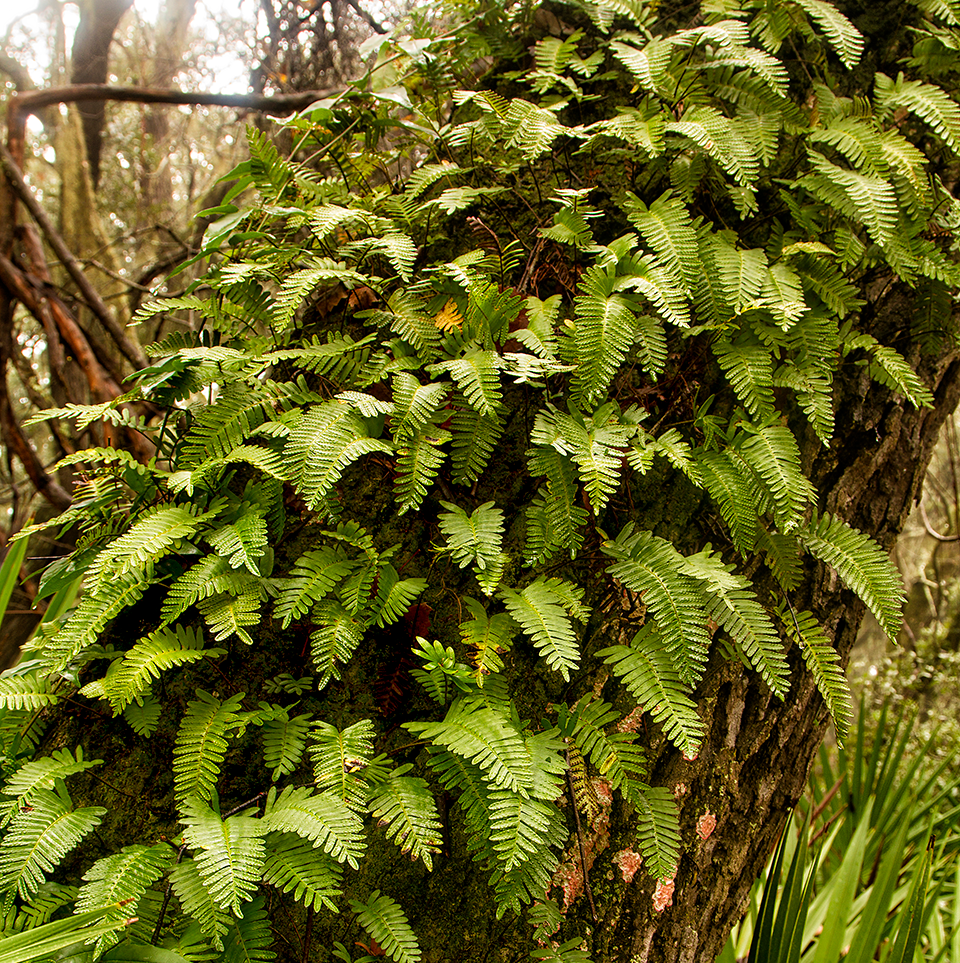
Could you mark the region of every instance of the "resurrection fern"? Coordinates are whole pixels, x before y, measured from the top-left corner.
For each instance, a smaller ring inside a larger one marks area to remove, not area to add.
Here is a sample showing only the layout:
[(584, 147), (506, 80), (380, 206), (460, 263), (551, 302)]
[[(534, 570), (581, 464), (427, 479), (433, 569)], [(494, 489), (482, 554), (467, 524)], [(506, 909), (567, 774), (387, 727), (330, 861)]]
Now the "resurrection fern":
[[(749, 701), (778, 699), (789, 716), (796, 672), (810, 672), (842, 737), (851, 717), (839, 643), (828, 637), (826, 566), (897, 635), (903, 586), (883, 548), (825, 508), (824, 472), (841, 479), (857, 443), (884, 457), (907, 407), (933, 406), (952, 330), (959, 273), (951, 173), (960, 144), (957, 5), (924, 0), (910, 9), (913, 51), (896, 65), (829, 0), (697, 5), (677, 20), (641, 0), (575, 0), (577, 29), (530, 28), (530, 3), (446, 11), (442, 38), (424, 21), (377, 37), (377, 74), (292, 116), (283, 134), (294, 162), (256, 128), (208, 224), (184, 293), (136, 312), (168, 331), (118, 399), (62, 406), (38, 417), (73, 419), (82, 445), (59, 464), (79, 476), (69, 512), (23, 529), (78, 540), (68, 558), (26, 566), (44, 614), (19, 666), (0, 677), (0, 737), (5, 781), (0, 807), (2, 933), (103, 908), (128, 930), (97, 937), (108, 958), (268, 961), (277, 953), (314, 956), (332, 913), (367, 933), (366, 956), (418, 963), (422, 952), (400, 905), (362, 880), (393, 890), (399, 854), (446, 873), (471, 858), (490, 885), (491, 915), (520, 914), (510, 933), (531, 924), (537, 960), (583, 961), (574, 928), (601, 896), (605, 840), (642, 857), (646, 891), (678, 881), (694, 800), (655, 783), (670, 751), (709, 769), (712, 680), (740, 675)], [(116, 745), (140, 761), (147, 746), (149, 784), (128, 778)], [(124, 825), (126, 784), (145, 810), (133, 831)], [(24, 555), (9, 555), (0, 601), (13, 590)]]
[(240, 693), (223, 702), (200, 688), (197, 701), (190, 703), (185, 714), (176, 739), (173, 767), (176, 799), (181, 803), (189, 799), (209, 801), (214, 791), (228, 743), (226, 737), (238, 724), (238, 714), (244, 694)]
[(389, 957), (397, 963), (418, 963), (421, 957), (421, 951), (416, 938), (400, 906), (394, 900), (375, 889), (366, 901), (351, 900), (351, 906), (361, 925)]
[(403, 852), (413, 859), (421, 859), (428, 869), (433, 868), (433, 855), (440, 851), (442, 840), (442, 827), (433, 796), (427, 784), (422, 778), (406, 775), (412, 767), (408, 764), (392, 771), (390, 777), (371, 788), (368, 803), (370, 813), (390, 838), (394, 840)]

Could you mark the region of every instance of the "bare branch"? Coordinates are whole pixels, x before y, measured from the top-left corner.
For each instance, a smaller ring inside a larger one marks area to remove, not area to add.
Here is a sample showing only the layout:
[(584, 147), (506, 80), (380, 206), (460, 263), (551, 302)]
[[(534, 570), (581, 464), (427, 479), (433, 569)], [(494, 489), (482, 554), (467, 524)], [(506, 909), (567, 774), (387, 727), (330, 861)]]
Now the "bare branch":
[(120, 350), (137, 369), (146, 367), (147, 360), (142, 348), (128, 337), (123, 327), (119, 324), (85, 274), (82, 267), (62, 238), (24, 180), (16, 163), (8, 151), (0, 145), (0, 161), (9, 184), (41, 229), (51, 247), (78, 287), (87, 304), (109, 333)]

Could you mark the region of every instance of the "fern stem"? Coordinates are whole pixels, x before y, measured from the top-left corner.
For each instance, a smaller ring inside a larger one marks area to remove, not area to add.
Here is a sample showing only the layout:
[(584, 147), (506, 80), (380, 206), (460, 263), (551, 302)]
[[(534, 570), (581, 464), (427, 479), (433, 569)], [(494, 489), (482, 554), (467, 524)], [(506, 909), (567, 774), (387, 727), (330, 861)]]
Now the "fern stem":
[(260, 792), (255, 796), (233, 808), (221, 816), (225, 819), (247, 808), (263, 799), (266, 795), (266, 792)]
[[(151, 939), (151, 945), (156, 945), (159, 938), (172, 890), (172, 882), (169, 879), (164, 894), (164, 898)], [(180, 863), (186, 848), (185, 842), (179, 849), (176, 858), (175, 865)]]

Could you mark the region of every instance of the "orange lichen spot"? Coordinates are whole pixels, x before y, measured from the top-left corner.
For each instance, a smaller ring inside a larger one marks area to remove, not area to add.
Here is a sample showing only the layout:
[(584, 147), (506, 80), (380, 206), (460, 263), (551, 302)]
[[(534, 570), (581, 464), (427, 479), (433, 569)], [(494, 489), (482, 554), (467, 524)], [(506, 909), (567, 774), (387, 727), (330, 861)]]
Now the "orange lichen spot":
[(630, 849), (625, 849), (614, 854), (613, 861), (620, 870), (625, 883), (630, 883), (642, 864), (642, 855)]
[(715, 815), (708, 810), (698, 820), (696, 828), (696, 832), (701, 839), (705, 840), (709, 838), (716, 826), (717, 822)]
[(668, 907), (672, 905), (672, 901), (675, 885), (675, 881), (672, 879), (668, 880), (659, 880), (653, 896), (653, 903), (654, 909), (657, 913), (661, 913)]

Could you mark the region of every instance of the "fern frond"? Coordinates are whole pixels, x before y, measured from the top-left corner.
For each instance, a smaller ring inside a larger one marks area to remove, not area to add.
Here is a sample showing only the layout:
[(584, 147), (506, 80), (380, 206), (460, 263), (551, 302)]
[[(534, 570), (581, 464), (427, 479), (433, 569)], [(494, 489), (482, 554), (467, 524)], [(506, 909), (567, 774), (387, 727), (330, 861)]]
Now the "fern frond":
[(620, 292), (621, 284), (612, 270), (595, 264), (585, 272), (580, 284), (580, 292), (575, 299), (575, 322), (574, 339), (577, 351), (577, 366), (574, 373), (575, 395), (585, 407), (591, 407), (605, 396), (614, 376), (623, 362), (636, 334), (636, 321), (632, 302)]
[(358, 815), (344, 804), (333, 790), (313, 795), (309, 787), (288, 787), (276, 798), (274, 789), (270, 790), (262, 821), (264, 830), (271, 832), (291, 832), (310, 841), (337, 861), (357, 869), (365, 847), (363, 825)]
[(808, 610), (796, 611), (784, 605), (779, 605), (777, 611), (787, 637), (798, 647), (834, 722), (838, 741), (841, 745), (848, 733), (853, 719), (853, 711), (849, 686), (839, 653), (824, 632), (816, 618)]
[(481, 415), (490, 418), (496, 418), (502, 406), (502, 398), (499, 372), (501, 363), (499, 354), (492, 350), (485, 350), (474, 346), (468, 348), (462, 356), (433, 364), (427, 369), (433, 372), (449, 372), (469, 405)]
[(772, 353), (764, 345), (744, 343), (734, 344), (723, 338), (718, 338), (713, 345), (713, 351), (718, 363), (725, 374), (738, 399), (752, 416), (763, 419), (771, 415), (775, 407)]
[(401, 579), (395, 568), (388, 564), (380, 568), (377, 586), (378, 592), (374, 602), (375, 616), (375, 623), (379, 628), (400, 620), (414, 603), (428, 589), (428, 582), (422, 578), (413, 578)]
[(519, 733), (502, 714), (478, 701), (460, 697), (451, 704), (443, 722), (404, 723), (404, 728), (472, 762), (479, 767), (493, 783), (521, 793), (532, 786), (533, 778), (530, 756)]
[(40, 789), (31, 794), (30, 806), (14, 814), (0, 847), (0, 892), (7, 893), (14, 890), (23, 900), (29, 900), (38, 892), (48, 873), (52, 873), (65, 855), (77, 846), (86, 835), (99, 825), (107, 810), (102, 807), (84, 807), (73, 811), (69, 800), (48, 789)]
[(789, 669), (778, 633), (772, 621), (751, 591), (749, 580), (733, 572), (733, 565), (724, 565), (718, 555), (704, 551), (686, 558), (683, 571), (701, 581), (710, 600), (707, 604), (708, 616), (726, 631), (746, 660), (762, 677), (773, 692), (783, 700), (789, 687)]
[(498, 415), (493, 416), (485, 415), (467, 405), (466, 400), (458, 397), (450, 425), (452, 432), (452, 479), (456, 484), (471, 485), (478, 479), (487, 466), (503, 430), (503, 423)]
[(673, 661), (673, 671), (687, 685), (692, 685), (701, 678), (710, 642), (706, 629), (706, 613), (702, 594), (694, 580), (684, 573), (685, 558), (670, 543), (647, 532), (632, 534), (632, 526), (628, 525), (615, 542), (604, 543), (603, 552), (619, 560), (607, 570), (632, 591), (641, 595), (662, 636), (656, 638), (657, 646), (665, 646)]
[(687, 292), (696, 291), (702, 277), (703, 267), (698, 256), (698, 249), (695, 228), (686, 205), (667, 191), (648, 207), (635, 195), (628, 193), (623, 206), (630, 220), (653, 251), (659, 263), (663, 265)]
[(50, 756), (30, 760), (18, 768), (5, 782), (2, 792), (4, 796), (14, 797), (0, 803), (0, 810), (6, 813), (3, 822), (5, 826), (13, 815), (27, 807), (33, 794), (41, 790), (52, 790), (59, 780), (102, 764), (102, 759), (84, 760), (82, 748), (78, 747), (75, 755), (68, 749), (54, 750)]
[(151, 736), (159, 724), (162, 706), (150, 689), (140, 695), (137, 699), (126, 706), (123, 711), (124, 720), (131, 726), (138, 735), (146, 737)]
[(362, 640), (366, 626), (365, 622), (357, 618), (337, 600), (323, 600), (314, 609), (313, 619), (320, 627), (310, 635), (311, 657), (315, 666), (321, 673), (318, 688), (323, 689), (331, 678), (341, 679), (338, 664), (347, 662)]
[(899, 571), (879, 545), (867, 535), (853, 528), (835, 516), (825, 514), (796, 530), (796, 535), (807, 550), (816, 557), (834, 568), (848, 587), (857, 594), (874, 614), (888, 637), (894, 642), (902, 622), (903, 584)]
[(331, 401), (309, 408), (291, 431), (285, 447), (285, 453), (291, 460), (291, 476), (311, 510), (323, 507), (327, 495), (349, 465), (364, 455), (376, 452), (391, 453), (390, 447), (384, 443), (368, 436), (366, 425), (352, 407), (339, 401)]
[(40, 659), (55, 671), (62, 671), (85, 647), (94, 643), (102, 632), (106, 624), (127, 608), (138, 602), (148, 587), (156, 581), (154, 577), (131, 572), (111, 579), (103, 588), (103, 594), (93, 591), (84, 594), (74, 613), (52, 639), (47, 640)]
[(366, 785), (362, 777), (362, 771), (372, 759), (374, 730), (370, 720), (364, 719), (341, 731), (329, 723), (317, 722), (313, 735), (314, 744), (309, 748), (316, 785), (321, 791), (332, 790), (344, 804), (356, 811), (362, 811), (365, 806)]
[(264, 881), (275, 886), (282, 892), (292, 894), (295, 900), (316, 911), (324, 908), (337, 913), (336, 899), (342, 895), (342, 865), (310, 842), (293, 833), (270, 833), (266, 839), (267, 854), (264, 866)]
[(636, 831), (637, 843), (644, 858), (644, 868), (656, 880), (673, 879), (679, 864), (681, 841), (677, 803), (668, 787), (653, 787), (644, 790), (640, 795), (636, 805), (637, 826)]
[(934, 132), (946, 142), (955, 155), (960, 153), (960, 106), (941, 87), (920, 81), (907, 81), (901, 71), (896, 81), (879, 72), (875, 76), (874, 100), (878, 113), (883, 116), (899, 108), (911, 111), (927, 123)]
[(46, 706), (56, 705), (60, 697), (53, 689), (54, 679), (42, 670), (41, 668), (24, 675), (6, 675), (0, 679), (0, 708), (7, 709), (36, 711)]
[(564, 735), (572, 739), (581, 752), (587, 757), (600, 775), (608, 781), (612, 789), (619, 789), (629, 801), (636, 803), (638, 793), (645, 788), (644, 777), (647, 769), (645, 755), (642, 747), (636, 745), (634, 733), (620, 732), (607, 733), (604, 728), (621, 717), (609, 704), (601, 700), (587, 701), (582, 700), (570, 710), (565, 706), (559, 706), (559, 728)]
[(629, 646), (618, 645), (606, 648), (596, 654), (612, 666), (638, 704), (658, 722), (671, 742), (689, 759), (696, 758), (704, 732), (703, 724), (672, 659), (658, 632), (649, 624), (639, 631)]
[(389, 777), (371, 788), (368, 803), (369, 812), (386, 833), (387, 837), (395, 841), (403, 853), (414, 859), (421, 859), (428, 869), (432, 869), (432, 859), (434, 854), (440, 851), (442, 843), (442, 827), (434, 798), (424, 779), (406, 774), (413, 768), (411, 764), (407, 764), (392, 771)]
[(210, 800), (216, 784), (227, 747), (227, 734), (238, 724), (238, 716), (244, 694), (240, 693), (223, 702), (202, 689), (197, 689), (197, 700), (189, 704), (178, 731), (173, 754), (173, 769), (176, 800), (180, 803), (192, 798), (202, 801)]
[(235, 635), (247, 645), (253, 645), (253, 639), (245, 628), (261, 623), (260, 608), (266, 590), (261, 579), (248, 573), (229, 573), (224, 577), (222, 586), (225, 590), (206, 598), (199, 599), (196, 604), (215, 640), (221, 642)]
[[(579, 491), (570, 459), (558, 450), (555, 444), (538, 445), (527, 452), (530, 475), (545, 477), (545, 482), (539, 491), (543, 502), (544, 524), (549, 528), (550, 538), (549, 544), (566, 549), (574, 558), (583, 540), (583, 528), (589, 516), (587, 511), (579, 502)], [(531, 547), (528, 543), (527, 552), (528, 560), (533, 563)]]
[(456, 505), (448, 502), (440, 502), (446, 511), (439, 516), (439, 526), (445, 537), (447, 549), (460, 568), (471, 566), (485, 595), (492, 595), (502, 575), (505, 558), (502, 552), (503, 522), (503, 512), (491, 501), (481, 505), (469, 515)]
[(329, 546), (307, 551), (299, 557), (291, 570), (289, 578), (282, 589), (275, 605), (274, 615), (281, 620), (281, 628), (286, 629), (292, 621), (302, 617), (354, 568), (354, 563), (345, 559)]
[(928, 387), (913, 370), (902, 356), (895, 349), (880, 344), (871, 334), (859, 333), (844, 340), (843, 349), (847, 352), (857, 349), (866, 349), (872, 356), (871, 375), (878, 381), (894, 391), (902, 393), (914, 406), (932, 408), (934, 403), (934, 398)]
[(516, 633), (516, 625), (507, 613), (496, 613), (489, 617), (483, 605), (471, 597), (462, 597), (461, 601), (472, 617), (469, 621), (462, 622), (459, 627), (461, 638), (465, 646), (472, 650), (471, 656), (476, 670), (475, 681), (479, 687), (483, 687), (484, 677), (492, 673), (499, 672), (503, 667), (501, 652), (509, 648)]
[(843, 215), (862, 223), (873, 240), (885, 249), (895, 248), (897, 243), (898, 210), (896, 193), (892, 184), (884, 178), (862, 174), (839, 167), (814, 150), (808, 149), (808, 157), (816, 173), (808, 174), (801, 178), (799, 183), (808, 188), (817, 198)]
[(219, 950), (223, 949), (222, 937), (227, 928), (227, 915), (213, 895), (200, 874), (197, 861), (192, 858), (185, 858), (173, 868), (170, 874), (171, 885), (184, 912), (196, 921), (205, 937)]
[(787, 426), (775, 423), (759, 426), (742, 423), (741, 428), (734, 440), (733, 450), (741, 456), (746, 465), (755, 475), (760, 485), (772, 500), (774, 517), (779, 527), (788, 533), (798, 524), (808, 503), (816, 500), (816, 492), (802, 471), (799, 448), (795, 437)]
[(310, 730), (312, 715), (307, 713), (291, 717), (289, 711), (283, 710), (264, 722), (262, 729), (262, 735), (264, 747), (264, 762), (272, 771), (272, 782), (280, 776), (292, 773), (297, 767), (306, 747), (307, 737)]
[(366, 901), (351, 900), (351, 907), (357, 915), (360, 925), (395, 963), (419, 963), (421, 952), (416, 936), (411, 928), (401, 907), (394, 900), (375, 889)]
[(219, 649), (204, 649), (203, 637), (201, 631), (178, 626), (160, 628), (141, 639), (119, 659), (114, 660), (100, 683), (102, 694), (110, 703), (115, 715), (141, 696), (162, 672), (172, 667), (195, 662), (205, 657), (215, 658), (224, 652)]
[[(129, 902), (136, 904), (148, 887), (158, 880), (172, 863), (177, 852), (165, 841), (152, 846), (138, 845), (126, 846), (117, 853), (100, 859), (82, 877), (87, 883), (79, 889), (75, 912), (81, 913), (91, 909)], [(100, 937), (95, 952), (99, 952), (112, 945), (120, 938), (116, 933)], [(117, 912), (127, 916), (126, 908)]]
[(259, 562), (268, 546), (266, 521), (263, 512), (257, 511), (245, 504), (241, 509), (241, 513), (236, 520), (207, 533), (206, 539), (219, 555), (227, 559), (229, 565), (235, 569), (243, 567), (254, 576), (260, 576)]
[[(412, 436), (404, 438), (404, 443), (398, 448), (396, 466), (397, 472), (394, 483), (395, 492), (399, 505), (399, 514), (404, 514), (409, 510), (419, 508), (447, 455), (442, 449), (454, 437), (449, 431), (436, 427), (426, 427)], [(478, 420), (483, 420), (483, 416), (473, 412)]]
[(193, 796), (185, 799), (181, 805), (184, 842), (193, 850), (197, 871), (211, 897), (221, 908), (239, 917), (242, 904), (250, 900), (255, 893), (263, 872), (265, 853), (262, 828), (259, 820), (249, 816), (235, 815), (223, 819), (200, 798)]
[(579, 604), (583, 594), (581, 589), (556, 579), (548, 580), (538, 579), (519, 592), (504, 587), (499, 593), (512, 617), (531, 639), (549, 666), (560, 672), (565, 681), (569, 679), (569, 672), (579, 666), (580, 654), (574, 630), (568, 612), (584, 622), (589, 618), (589, 610)]
[(859, 61), (863, 50), (864, 39), (854, 25), (831, 3), (824, 0), (794, 0), (824, 32), (846, 69), (852, 70)]
[(276, 958), (276, 953), (270, 948), (275, 942), (270, 923), (270, 916), (264, 907), (264, 897), (260, 896), (243, 904), (241, 914), (230, 918), (227, 923), (227, 930), (224, 937), (224, 950), (221, 963), (272, 963)]

